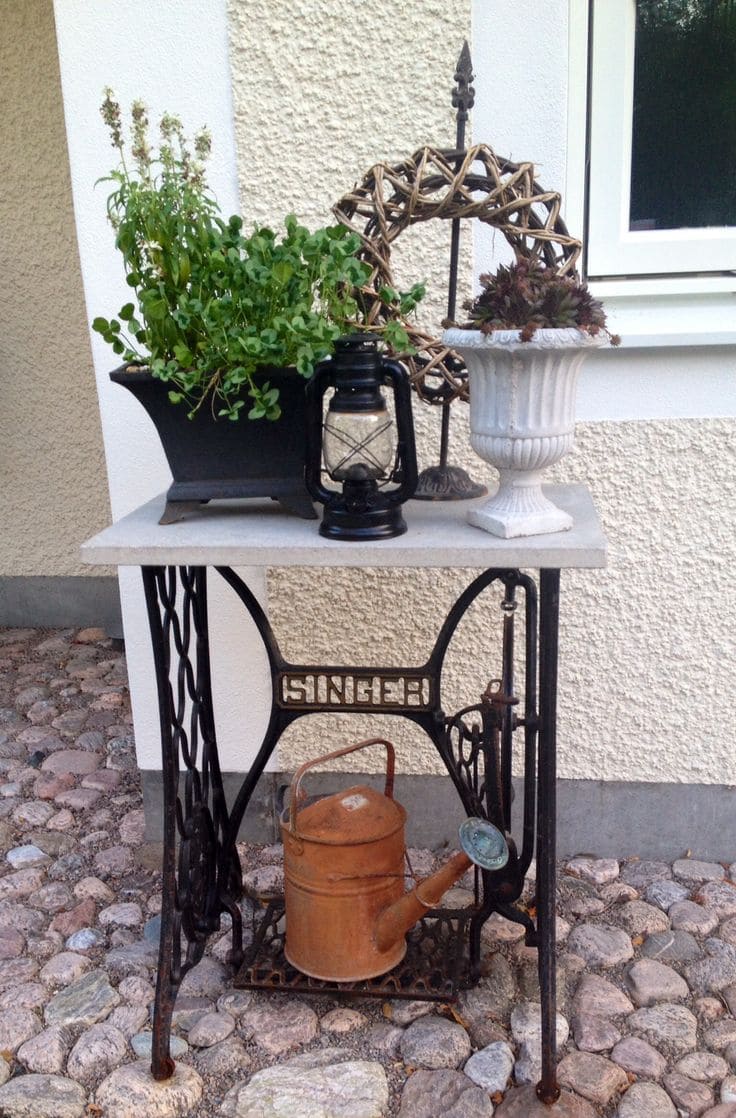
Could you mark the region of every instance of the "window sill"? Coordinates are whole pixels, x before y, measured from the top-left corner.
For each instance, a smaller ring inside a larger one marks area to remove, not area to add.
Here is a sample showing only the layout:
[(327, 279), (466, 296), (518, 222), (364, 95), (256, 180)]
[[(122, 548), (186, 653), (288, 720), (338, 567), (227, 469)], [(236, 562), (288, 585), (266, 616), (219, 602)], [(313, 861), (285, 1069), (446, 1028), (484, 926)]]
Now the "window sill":
[(736, 345), (736, 295), (733, 290), (734, 280), (728, 280), (728, 290), (695, 291), (689, 290), (673, 291), (671, 285), (663, 294), (662, 285), (673, 281), (627, 281), (624, 295), (621, 281), (591, 281), (590, 288), (594, 295), (603, 301), (611, 331), (622, 336), (622, 348), (633, 349), (728, 346)]

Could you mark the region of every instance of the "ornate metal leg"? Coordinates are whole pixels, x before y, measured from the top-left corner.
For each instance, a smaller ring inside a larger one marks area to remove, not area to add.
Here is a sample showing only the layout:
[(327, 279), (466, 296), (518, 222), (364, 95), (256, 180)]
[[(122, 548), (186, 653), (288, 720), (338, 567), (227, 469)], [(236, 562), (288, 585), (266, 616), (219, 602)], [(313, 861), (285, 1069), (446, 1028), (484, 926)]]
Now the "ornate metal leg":
[(555, 907), (556, 881), (556, 713), (560, 570), (541, 570), (540, 575), (540, 712), (537, 838), (537, 892), (539, 939), (539, 976), (541, 996), (542, 1054), (542, 1075), (536, 1089), (537, 1096), (547, 1105), (554, 1103), (560, 1095), (556, 1074), (556, 974), (555, 937), (556, 915)]
[[(142, 570), (156, 675), (162, 750), (162, 771), (164, 791), (164, 839), (161, 930), (153, 1027), (152, 1072), (158, 1081), (172, 1076), (175, 1067), (169, 1051), (170, 1031), (174, 1002), (183, 976), (201, 959), (208, 935), (219, 927), (219, 916), (225, 907), (218, 893), (218, 867), (229, 866), (231, 875), (240, 871), (234, 844), (226, 848), (227, 814), (215, 739), (210, 676), (205, 569), (150, 567)], [(183, 777), (181, 795), (179, 785), (180, 769)], [(177, 832), (179, 844), (177, 867)]]

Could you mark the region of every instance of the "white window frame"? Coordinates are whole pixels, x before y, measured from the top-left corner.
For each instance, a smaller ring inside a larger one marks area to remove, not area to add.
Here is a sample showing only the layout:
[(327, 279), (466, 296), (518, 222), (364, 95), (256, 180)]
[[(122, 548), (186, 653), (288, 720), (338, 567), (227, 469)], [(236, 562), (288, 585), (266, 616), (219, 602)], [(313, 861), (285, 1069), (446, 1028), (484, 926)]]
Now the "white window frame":
[[(565, 211), (568, 227), (585, 231), (587, 277), (594, 293), (605, 300), (613, 322), (630, 344), (644, 346), (733, 344), (736, 340), (736, 229), (707, 229), (629, 232), (628, 227), (630, 176), (635, 0), (569, 0), (568, 154)], [(717, 241), (724, 241), (727, 257), (713, 253)], [(589, 43), (590, 15), (594, 8), (593, 41)]]
[(636, 0), (595, 0), (591, 38), (590, 161), (588, 228), (588, 274), (593, 277), (726, 273), (736, 269), (736, 226), (634, 231), (629, 229), (635, 46)]

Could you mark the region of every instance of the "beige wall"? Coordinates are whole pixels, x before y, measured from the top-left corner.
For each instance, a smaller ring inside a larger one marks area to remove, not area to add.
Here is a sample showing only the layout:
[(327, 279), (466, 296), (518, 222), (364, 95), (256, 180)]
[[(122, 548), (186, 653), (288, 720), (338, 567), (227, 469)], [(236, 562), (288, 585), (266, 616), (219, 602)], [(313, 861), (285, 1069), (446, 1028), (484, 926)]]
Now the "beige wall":
[[(579, 424), (576, 450), (556, 468), (557, 479), (589, 484), (611, 545), (607, 570), (562, 572), (559, 716), (559, 767), (561, 777), (733, 784), (736, 779), (731, 727), (723, 722), (733, 691), (734, 524), (736, 520), (736, 494), (722, 491), (723, 478), (736, 478), (736, 421), (723, 419)], [(270, 604), (273, 624), (289, 658), (310, 662), (381, 663), (391, 655), (395, 663), (421, 664), (432, 646), (440, 619), (468, 575), (451, 572), (399, 572), (390, 580), (383, 572), (337, 571), (328, 589), (313, 571), (272, 570)], [(451, 647), (443, 704), (449, 712), (476, 702), (488, 679), (498, 674), (498, 614), (490, 597), (490, 610), (482, 616), (479, 603)], [(368, 720), (315, 718), (291, 728), (283, 752), (285, 768), (344, 739), (368, 734)], [(370, 732), (385, 733), (399, 741), (402, 771), (441, 772), (433, 748), (419, 731), (397, 719), (370, 719)], [(348, 625), (341, 625), (339, 603), (351, 602)], [(299, 603), (297, 626), (294, 601)]]
[[(732, 420), (681, 419), (580, 424), (576, 451), (557, 468), (557, 479), (588, 482), (610, 538), (610, 567), (606, 570), (564, 575), (560, 687), (560, 773), (565, 777), (735, 783), (731, 734), (722, 719), (719, 698), (731, 693), (734, 541), (736, 426)], [(401, 158), (423, 142), (450, 143), (455, 130), (448, 96), (458, 49), (470, 29), (470, 1), (432, 2), (283, 0), (277, 3), (230, 0), (231, 55), (242, 208), (246, 221), (277, 221), (291, 208), (311, 225), (328, 220), (330, 205), (377, 160)], [(282, 569), (269, 573), (270, 612), (287, 657), (308, 662), (420, 663), (432, 645), (438, 622), (467, 576), (450, 572), (397, 572), (393, 580), (372, 572), (338, 571), (330, 575)], [(419, 731), (398, 719), (313, 718), (299, 721), (285, 737), (281, 756), (285, 767), (366, 731), (388, 733), (400, 742), (400, 769), (416, 772), (440, 771), (434, 751)], [(476, 701), (489, 678), (497, 673), (497, 630), (489, 629), (477, 605), (451, 652), (444, 706), (450, 711)], [(406, 278), (428, 278), (431, 289), (445, 291), (447, 262), (446, 229), (412, 230), (402, 247), (412, 262)], [(453, 411), (453, 459), (492, 483), (492, 475), (469, 450), (466, 408)], [(436, 460), (438, 413), (414, 401), (422, 466)], [(443, 314), (442, 298), (432, 300), (423, 314), (437, 331)], [(623, 366), (637, 357), (622, 351), (613, 358)], [(694, 354), (693, 376), (699, 362), (718, 358)], [(347, 623), (339, 603), (351, 602)], [(467, 288), (470, 273), (467, 259), (462, 274)]]
[(108, 523), (109, 515), (98, 407), (92, 368), (73, 216), (53, 14), (51, 0), (0, 0), (0, 150), (4, 153), (0, 173), (0, 267), (4, 294), (0, 304), (0, 378), (3, 402), (0, 411), (0, 575), (67, 575), (99, 573), (81, 565), (76, 554), (81, 540)]

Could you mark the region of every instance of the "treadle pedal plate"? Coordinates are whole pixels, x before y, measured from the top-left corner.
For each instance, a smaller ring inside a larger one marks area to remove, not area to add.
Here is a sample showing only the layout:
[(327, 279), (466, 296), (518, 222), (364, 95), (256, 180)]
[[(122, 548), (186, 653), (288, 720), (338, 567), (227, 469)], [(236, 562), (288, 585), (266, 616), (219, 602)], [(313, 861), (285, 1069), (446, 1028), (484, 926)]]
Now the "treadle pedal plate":
[(256, 922), (252, 944), (246, 949), (244, 962), (234, 979), (234, 987), (359, 997), (401, 998), (450, 1002), (455, 1001), (460, 991), (469, 985), (468, 930), (474, 909), (432, 909), (407, 933), (407, 953), (403, 960), (388, 973), (369, 979), (347, 983), (321, 980), (305, 975), (290, 964), (284, 954), (284, 901), (280, 898), (269, 902), (260, 922)]

